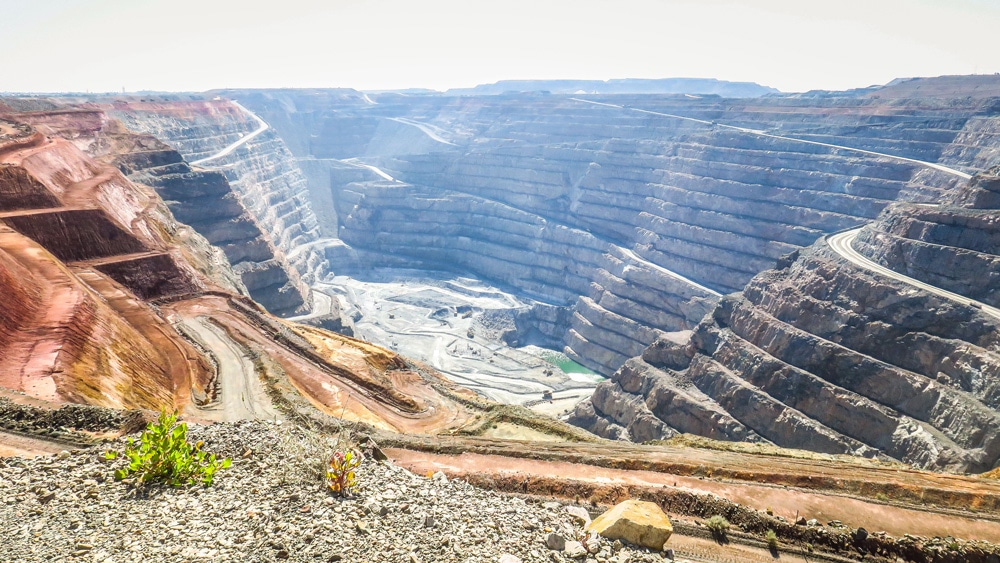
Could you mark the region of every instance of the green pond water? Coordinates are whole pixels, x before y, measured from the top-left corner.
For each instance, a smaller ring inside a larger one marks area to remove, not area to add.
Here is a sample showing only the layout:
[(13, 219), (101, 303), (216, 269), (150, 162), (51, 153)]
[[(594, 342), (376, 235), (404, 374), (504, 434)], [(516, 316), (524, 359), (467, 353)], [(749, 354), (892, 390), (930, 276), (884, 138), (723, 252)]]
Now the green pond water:
[(588, 368), (569, 358), (564, 354), (554, 351), (543, 351), (539, 356), (545, 361), (557, 367), (567, 374), (578, 374), (584, 376), (583, 380), (601, 380), (605, 378), (598, 373)]
[(566, 373), (577, 373), (598, 376), (600, 375), (598, 373), (584, 366), (569, 358), (557, 358), (553, 357), (544, 359), (556, 366)]

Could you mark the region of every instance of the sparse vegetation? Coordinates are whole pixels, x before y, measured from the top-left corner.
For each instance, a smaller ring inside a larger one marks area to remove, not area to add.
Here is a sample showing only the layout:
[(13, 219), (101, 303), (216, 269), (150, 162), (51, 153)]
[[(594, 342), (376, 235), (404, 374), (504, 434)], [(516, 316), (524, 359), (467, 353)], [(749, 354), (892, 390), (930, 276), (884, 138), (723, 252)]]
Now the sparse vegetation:
[(779, 543), (777, 535), (774, 530), (768, 530), (765, 535), (765, 539), (768, 546), (771, 551), (776, 551), (778, 547)]
[[(212, 485), (216, 471), (231, 466), (231, 459), (217, 460), (215, 455), (202, 451), (202, 441), (192, 445), (187, 442), (187, 426), (185, 422), (177, 423), (177, 414), (162, 411), (155, 423), (150, 423), (143, 432), (138, 442), (132, 438), (128, 439), (124, 454), (128, 461), (128, 465), (114, 472), (114, 477), (119, 480), (135, 477), (138, 485), (155, 484), (163, 484), (171, 486), (182, 486), (200, 483), (206, 486)], [(109, 451), (105, 454), (107, 459), (116, 459), (119, 452)]]
[(709, 530), (715, 539), (719, 541), (724, 541), (730, 525), (729, 521), (721, 515), (714, 515), (704, 522), (705, 527)]
[(356, 483), (356, 477), (355, 470), (360, 466), (361, 458), (360, 454), (351, 450), (343, 451), (337, 449), (331, 457), (328, 463), (326, 478), (328, 487), (335, 493), (342, 496), (348, 496)]

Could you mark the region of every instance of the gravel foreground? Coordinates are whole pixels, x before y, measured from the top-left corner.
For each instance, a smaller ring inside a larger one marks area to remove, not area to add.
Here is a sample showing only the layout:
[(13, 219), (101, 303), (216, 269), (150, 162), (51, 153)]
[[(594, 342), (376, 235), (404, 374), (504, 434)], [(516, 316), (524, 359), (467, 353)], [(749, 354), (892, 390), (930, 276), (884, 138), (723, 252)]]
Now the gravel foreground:
[[(189, 428), (189, 441), (204, 440), (204, 450), (234, 459), (231, 468), (219, 472), (212, 487), (153, 488), (144, 496), (125, 483), (112, 480), (112, 470), (123, 462), (106, 462), (96, 449), (28, 459), (0, 459), (0, 529), (6, 530), (0, 544), (0, 561), (42, 561), (63, 560), (109, 562), (160, 561), (209, 561), (480, 562), (589, 561), (593, 563), (665, 562), (663, 553), (599, 540), (597, 552), (575, 560), (546, 546), (546, 538), (553, 532), (573, 541), (583, 530), (558, 502), (539, 503), (476, 488), (459, 480), (419, 476), (389, 464), (366, 459), (359, 470), (355, 497), (344, 500), (327, 492), (318, 476), (307, 469), (310, 436), (295, 427), (250, 421)], [(108, 444), (121, 452), (124, 440)]]

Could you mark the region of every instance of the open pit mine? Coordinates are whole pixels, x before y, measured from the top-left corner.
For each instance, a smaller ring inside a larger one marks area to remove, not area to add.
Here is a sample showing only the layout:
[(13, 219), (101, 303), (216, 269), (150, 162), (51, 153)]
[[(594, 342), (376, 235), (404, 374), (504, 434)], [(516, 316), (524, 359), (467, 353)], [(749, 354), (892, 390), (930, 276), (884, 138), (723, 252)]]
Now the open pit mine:
[[(107, 437), (136, 430), (127, 412), (177, 411), (191, 422), (282, 421), (328, 430), (348, 423), (361, 440), (416, 474), (439, 472), (483, 488), (599, 507), (632, 497), (657, 502), (674, 520), (673, 554), (695, 560), (771, 561), (763, 537), (773, 530), (787, 556), (834, 561), (1000, 561), (1000, 139), (1000, 76), (957, 76), (906, 80), (856, 91), (783, 94), (757, 85), (714, 81), (512, 82), (442, 93), (368, 92), (345, 89), (230, 90), (166, 95), (0, 97), (0, 454), (28, 456), (95, 445)], [(714, 544), (702, 520), (722, 514), (738, 529), (732, 544)], [(555, 561), (570, 561), (569, 551), (551, 549)]]

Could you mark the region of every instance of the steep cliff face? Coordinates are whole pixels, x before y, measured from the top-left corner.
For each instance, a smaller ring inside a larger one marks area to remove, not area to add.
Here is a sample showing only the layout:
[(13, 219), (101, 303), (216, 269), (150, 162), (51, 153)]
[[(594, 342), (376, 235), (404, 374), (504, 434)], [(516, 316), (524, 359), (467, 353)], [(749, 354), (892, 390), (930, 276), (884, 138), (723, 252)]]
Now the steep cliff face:
[(308, 311), (310, 304), (308, 283), (327, 268), (323, 254), (307, 249), (292, 252), (318, 238), (318, 225), (307, 201), (305, 180), (279, 138), (270, 131), (258, 131), (262, 125), (230, 102), (154, 103), (116, 104), (113, 111), (129, 128), (151, 134), (170, 143), (177, 151), (164, 146), (154, 147), (129, 155), (122, 165), (128, 167), (139, 181), (156, 187), (179, 219), (191, 225), (211, 242), (223, 249), (252, 296), (271, 311), (284, 316)]
[[(912, 175), (892, 202), (864, 229), (844, 229), (778, 261), (778, 269), (763, 272), (752, 279), (740, 294), (728, 295), (696, 329), (690, 339), (662, 339), (631, 360), (576, 408), (571, 421), (609, 437), (644, 441), (686, 432), (727, 440), (765, 441), (819, 451), (888, 456), (924, 467), (962, 471), (986, 470), (998, 464), (996, 384), (998, 373), (996, 286), (998, 271), (996, 171), (981, 173), (966, 184), (960, 176), (983, 165), (996, 150), (994, 100), (982, 97), (970, 119), (931, 121), (930, 142), (909, 132), (904, 142), (875, 138), (866, 127), (851, 144), (840, 135), (809, 133), (809, 140), (863, 147), (931, 161)], [(933, 96), (888, 102), (893, 107), (911, 105), (922, 110), (947, 105), (948, 95), (932, 80), (906, 86), (905, 93), (926, 86)], [(951, 169), (935, 168), (934, 162), (946, 163)]]
[[(575, 410), (573, 421), (609, 437), (649, 440), (686, 432), (732, 440), (768, 440), (776, 444), (822, 451), (887, 456), (927, 468), (983, 472), (1000, 462), (1000, 348), (998, 311), (966, 299), (996, 304), (997, 253), (996, 194), (1000, 185), (995, 170), (978, 175), (940, 205), (898, 203), (888, 207), (878, 220), (860, 230), (822, 239), (807, 250), (788, 256), (778, 268), (755, 276), (741, 294), (730, 295), (697, 327), (691, 340), (680, 344), (661, 341), (630, 362)], [(864, 265), (864, 259), (891, 269), (885, 273)]]
[(214, 245), (222, 249), (242, 283), (253, 298), (274, 314), (288, 315), (300, 312), (305, 308), (304, 290), (296, 272), (290, 271), (278, 257), (279, 253), (268, 236), (263, 233), (254, 217), (243, 205), (224, 175), (220, 172), (192, 169), (174, 149), (164, 146), (156, 149), (159, 159), (146, 162), (136, 162), (136, 152), (123, 155), (118, 160), (118, 165), (130, 171), (130, 179), (154, 187), (178, 219), (190, 225)]
[(673, 331), (690, 330), (721, 293), (736, 291), (783, 255), (811, 244), (823, 234), (863, 225), (894, 201), (936, 202), (954, 187), (955, 178), (905, 159), (944, 160), (963, 170), (975, 168), (975, 159), (957, 148), (991, 122), (989, 100), (856, 96), (843, 94), (734, 100), (715, 97), (621, 95), (576, 97), (533, 94), (486, 96), (365, 96), (349, 91), (233, 91), (220, 94), (237, 97), (271, 124), (301, 161), (311, 163), (314, 183), (329, 177), (330, 202), (314, 195), (313, 204), (326, 225), (335, 210), (337, 235), (346, 245), (327, 246), (334, 272), (385, 266), (461, 270), (505, 285), (526, 296), (564, 308), (563, 322), (540, 325), (549, 340), (586, 365), (608, 375), (655, 340)]
[(831, 453), (882, 454), (918, 465), (940, 469), (979, 470), (991, 467), (999, 457), (995, 395), (997, 360), (997, 320), (978, 311), (861, 270), (818, 243), (785, 269), (763, 272), (739, 295), (728, 297), (696, 329), (691, 341), (683, 345), (661, 342), (631, 361), (575, 412), (574, 421), (610, 436), (649, 440), (686, 432), (730, 440), (766, 440), (779, 445)]

